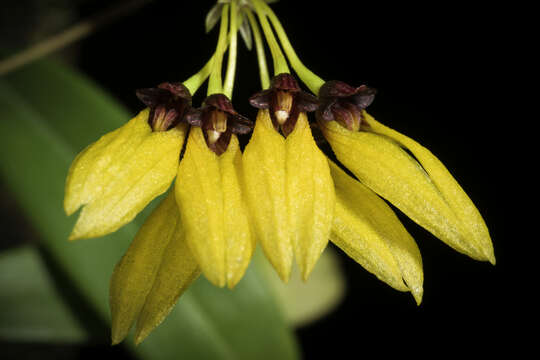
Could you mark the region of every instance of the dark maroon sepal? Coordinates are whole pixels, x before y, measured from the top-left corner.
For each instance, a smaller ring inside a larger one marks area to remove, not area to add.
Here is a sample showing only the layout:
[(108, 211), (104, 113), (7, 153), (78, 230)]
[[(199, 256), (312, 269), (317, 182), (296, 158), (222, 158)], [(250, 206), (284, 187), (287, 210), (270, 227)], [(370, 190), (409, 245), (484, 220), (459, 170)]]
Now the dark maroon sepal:
[(320, 105), (316, 113), (317, 119), (327, 121), (337, 121), (350, 130), (354, 129), (358, 129), (363, 119), (363, 111), (373, 102), (376, 92), (376, 90), (363, 85), (355, 88), (341, 81), (332, 80), (325, 83), (320, 89), (319, 93)]
[(270, 107), (272, 94), (273, 94), (273, 89), (271, 88), (259, 92), (250, 97), (249, 101), (250, 105), (258, 109), (267, 109)]
[(319, 102), (318, 98), (313, 95), (302, 91), (297, 94), (295, 99), (296, 103), (296, 105), (298, 108), (300, 112), (312, 112), (317, 110), (319, 106)]
[[(275, 129), (279, 131), (280, 128), (285, 137), (291, 133), (295, 126), (299, 113), (304, 112), (313, 112), (318, 108), (319, 104), (318, 98), (302, 90), (293, 76), (287, 73), (277, 74), (272, 80), (270, 87), (257, 93), (250, 97), (249, 101), (252, 106), (259, 109), (269, 109), (270, 116)], [(283, 110), (287, 107), (288, 118), (281, 123), (276, 116), (276, 111)]]
[(377, 91), (364, 85), (355, 88), (341, 81), (333, 80), (325, 83), (320, 89), (319, 93), (319, 97), (323, 103), (330, 100), (346, 100), (355, 104), (363, 109), (367, 108), (373, 101)]
[(275, 76), (271, 81), (271, 88), (278, 90), (288, 91), (296, 93), (302, 91), (299, 86), (296, 80), (291, 74), (287, 73), (282, 73)]
[(203, 122), (202, 119), (202, 112), (200, 109), (194, 108), (190, 108), (186, 113), (184, 117), (184, 120), (189, 124), (193, 126), (202, 127)]
[(170, 94), (167, 90), (162, 89), (158, 88), (145, 88), (136, 90), (136, 95), (142, 103), (151, 108), (156, 107), (161, 104), (163, 104), (167, 102), (169, 98)]
[[(213, 94), (206, 98), (200, 109), (191, 109), (185, 116), (186, 121), (192, 125), (197, 126), (202, 128), (208, 147), (218, 155), (226, 151), (232, 134), (248, 134), (253, 128), (253, 122), (247, 118), (237, 113), (228, 97), (223, 94)], [(226, 130), (219, 136), (218, 140), (213, 143), (209, 141), (206, 131), (215, 129), (212, 120), (215, 111), (219, 111), (226, 115)]]
[(183, 118), (186, 113), (191, 107), (192, 98), (188, 89), (182, 83), (170, 83), (167, 82), (159, 84), (156, 88), (145, 88), (136, 90), (136, 95), (144, 104), (150, 108), (150, 113), (148, 121), (154, 131), (165, 131), (170, 129), (177, 125)]
[(241, 115), (235, 111), (231, 101), (230, 101), (226, 95), (222, 94), (213, 94), (206, 98), (201, 109), (201, 117), (203, 128), (208, 129), (209, 123), (209, 116), (211, 115), (211, 111), (218, 110), (227, 114), (227, 128), (231, 129), (232, 133), (239, 134), (248, 134), (253, 128), (253, 122), (246, 117)]
[(252, 131), (253, 127), (254, 126), (252, 121), (245, 117), (241, 115), (237, 114), (236, 116), (235, 114), (233, 121), (231, 121), (228, 125), (233, 133), (244, 135), (242, 134), (247, 134)]

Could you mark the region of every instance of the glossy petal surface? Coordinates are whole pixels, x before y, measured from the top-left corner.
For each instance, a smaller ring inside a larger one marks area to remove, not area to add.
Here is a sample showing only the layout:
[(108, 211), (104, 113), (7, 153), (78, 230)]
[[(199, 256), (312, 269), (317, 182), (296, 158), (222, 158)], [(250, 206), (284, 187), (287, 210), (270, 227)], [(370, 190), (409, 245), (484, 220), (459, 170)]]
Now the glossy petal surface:
[(326, 157), (318, 148), (313, 138), (305, 113), (300, 113), (297, 122), (293, 131), (285, 140), (287, 156), (286, 161), (288, 213), (290, 221), (292, 241), (294, 249), (295, 258), (304, 280), (308, 277), (327, 244), (334, 213), (335, 199), (334, 187)]
[[(419, 305), (421, 301), (423, 290), (423, 277), (422, 262), (420, 252), (414, 240), (406, 230), (392, 210), (384, 201), (368, 188), (348, 175), (336, 165), (331, 162), (330, 166), (336, 189), (336, 207), (333, 227), (330, 239), (364, 267), (390, 286), (402, 291), (410, 290)], [(406, 282), (407, 287), (404, 286), (402, 279)]]
[(177, 225), (165, 250), (163, 258), (156, 275), (150, 291), (147, 296), (138, 318), (135, 335), (135, 343), (138, 344), (144, 340), (167, 316), (171, 311), (179, 298), (197, 278), (201, 271), (185, 240), (184, 232), (180, 220)]
[(152, 132), (147, 122), (149, 110), (145, 110), (122, 127), (106, 135), (88, 147), (75, 159), (70, 168), (66, 183), (64, 206), (66, 213), (71, 214), (84, 205), (70, 238), (75, 239), (97, 237), (113, 232), (133, 219), (152, 199), (166, 191), (175, 176), (180, 152), (185, 136), (185, 126), (180, 126), (165, 132)]
[(389, 201), (417, 223), (425, 228), (457, 251), (464, 253), (476, 259), (486, 259), (479, 248), (464, 236), (463, 225), (429, 176), (416, 160), (410, 156), (394, 141), (385, 136), (366, 132), (352, 132), (342, 127), (334, 121), (321, 123), (321, 127), (326, 138), (330, 143), (338, 159), (363, 183), (378, 194)]
[(327, 243), (333, 216), (335, 197), (333, 186), (326, 159), (314, 142), (306, 115), (301, 113), (293, 131), (286, 139), (274, 130), (271, 119), (267, 110), (260, 110), (254, 132), (243, 156), (246, 186), (250, 208), (253, 215), (255, 231), (266, 255), (284, 282), (289, 278), (294, 253), (301, 270), (302, 276), (306, 280)]
[(376, 121), (373, 117), (366, 113), (365, 119), (373, 132), (387, 136), (398, 142), (402, 146), (408, 149), (420, 163), (444, 198), (463, 225), (464, 237), (469, 241), (475, 245), (488, 261), (495, 264), (495, 259), (492, 242), (486, 225), (482, 217), (476, 207), (462, 188), (439, 159), (432, 154), (429, 150), (414, 140)]
[(216, 285), (233, 287), (242, 277), (249, 263), (255, 246), (240, 185), (242, 168), (241, 155), (237, 138), (233, 135), (226, 151), (219, 157), (207, 147), (201, 128), (192, 127), (185, 153), (179, 167), (176, 187), (176, 196), (182, 216), (182, 221), (186, 234), (186, 241), (206, 277)]
[(111, 278), (110, 289), (110, 304), (112, 320), (112, 343), (117, 344), (125, 338), (143, 306), (152, 287), (163, 257), (164, 252), (173, 237), (179, 218), (174, 192), (171, 192), (154, 211), (148, 218), (138, 232), (125, 254), (116, 266)]
[(293, 246), (290, 234), (290, 227), (287, 209), (286, 176), (286, 154), (285, 139), (275, 131), (267, 110), (261, 110), (258, 114), (253, 134), (243, 154), (243, 159), (247, 199), (252, 218), (257, 241), (261, 244), (266, 256), (275, 269), (282, 280), (287, 281), (290, 275), (293, 258)]

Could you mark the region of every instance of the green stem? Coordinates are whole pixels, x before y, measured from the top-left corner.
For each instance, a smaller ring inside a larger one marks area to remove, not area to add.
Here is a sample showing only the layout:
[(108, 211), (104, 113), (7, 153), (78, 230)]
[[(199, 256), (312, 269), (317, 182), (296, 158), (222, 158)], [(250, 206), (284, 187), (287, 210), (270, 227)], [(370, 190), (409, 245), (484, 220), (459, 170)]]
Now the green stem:
[(187, 87), (191, 94), (194, 95), (210, 74), (215, 56), (215, 54), (214, 53), (201, 70), (183, 82), (183, 85)]
[(245, 9), (245, 13), (248, 18), (252, 31), (255, 41), (256, 48), (258, 61), (259, 71), (262, 89), (266, 89), (270, 87), (270, 81), (266, 59), (264, 47), (260, 31), (255, 18), (251, 10)]
[(223, 90), (222, 85), (222, 66), (223, 58), (226, 47), (227, 41), (228, 20), (228, 16), (229, 4), (224, 4), (222, 11), (219, 37), (215, 54), (209, 81), (207, 94), (208, 96), (217, 93), (222, 93)]
[(225, 82), (223, 88), (223, 93), (232, 100), (232, 94), (234, 86), (235, 74), (236, 70), (237, 54), (237, 43), (238, 21), (237, 1), (233, 0), (230, 5), (230, 45), (228, 55), (228, 62), (226, 75)]
[(261, 0), (253, 0), (252, 4), (254, 5), (256, 11), (268, 44), (270, 48), (273, 60), (274, 68), (274, 75), (277, 75), (281, 73), (290, 73), (290, 71), (285, 58), (277, 41), (269, 23), (263, 7), (266, 4)]
[(299, 77), (314, 94), (318, 94), (319, 88), (326, 82), (310, 70), (301, 62), (288, 38), (284, 29), (276, 15), (266, 3), (260, 2), (266, 14), (269, 18), (279, 38), (285, 52), (293, 68)]

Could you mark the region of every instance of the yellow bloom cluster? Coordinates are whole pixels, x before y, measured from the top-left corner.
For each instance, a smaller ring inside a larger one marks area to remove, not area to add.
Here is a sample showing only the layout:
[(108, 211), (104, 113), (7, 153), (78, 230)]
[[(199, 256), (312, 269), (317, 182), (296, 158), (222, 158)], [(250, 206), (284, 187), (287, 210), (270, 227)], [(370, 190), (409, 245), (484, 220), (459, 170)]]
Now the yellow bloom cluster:
[[(97, 237), (113, 232), (129, 222), (156, 197), (171, 189), (140, 229), (129, 248), (114, 270), (110, 286), (113, 344), (121, 342), (136, 322), (135, 340), (138, 344), (167, 316), (179, 297), (201, 273), (216, 286), (233, 288), (242, 279), (258, 243), (282, 280), (287, 283), (295, 260), (304, 280), (308, 279), (329, 240), (378, 278), (399, 291), (410, 291), (419, 305), (423, 294), (422, 260), (418, 246), (383, 198), (454, 249), (475, 259), (495, 263), (492, 243), (485, 223), (472, 202), (441, 162), (428, 150), (413, 140), (377, 122), (365, 110), (373, 100), (375, 91), (364, 85), (356, 88), (339, 81), (324, 82), (300, 62), (276, 16), (263, 0), (247, 1), (257, 14), (272, 53), (275, 76), (270, 84), (261, 37), (250, 7), (240, 7), (237, 0), (218, 5), (221, 16), (220, 34), (216, 52), (204, 68), (184, 83), (163, 83), (156, 88), (142, 89), (136, 94), (148, 107), (122, 127), (104, 136), (79, 154), (71, 166), (66, 183), (64, 208), (68, 216), (83, 207), (69, 239)], [(236, 32), (245, 14), (255, 36), (263, 90), (251, 97), (250, 104), (259, 109), (251, 139), (242, 152), (236, 135), (250, 132), (253, 124), (234, 110), (230, 101), (236, 64)], [(316, 145), (306, 112), (316, 111), (317, 125), (341, 164), (334, 164)], [(271, 21), (291, 64), (302, 80), (319, 98), (302, 91), (292, 75), (267, 19)], [(209, 75), (208, 96), (200, 109), (192, 109), (190, 89), (194, 93)], [(229, 62), (225, 83), (221, 81), (222, 57), (229, 42)], [(342, 168), (348, 169), (355, 177), (348, 175)]]
[[(226, 151), (219, 156), (209, 148), (201, 127), (191, 126), (182, 160), (180, 154), (188, 128), (184, 122), (169, 130), (153, 132), (148, 122), (149, 110), (144, 110), (122, 127), (104, 136), (81, 153), (73, 162), (66, 182), (65, 211), (70, 214), (83, 207), (70, 239), (101, 236), (116, 230), (133, 219), (152, 199), (166, 191), (176, 175), (175, 186), (142, 226), (128, 250), (116, 267), (111, 280), (111, 306), (114, 344), (120, 342), (127, 334), (133, 323), (137, 322), (136, 341), (140, 342), (164, 319), (182, 293), (201, 272), (215, 285), (234, 287), (245, 273), (257, 243), (261, 245), (268, 259), (284, 281), (288, 281), (294, 257), (306, 281), (329, 239), (366, 269), (397, 290), (410, 292), (421, 303), (423, 275), (419, 248), (389, 206), (377, 194), (388, 200), (415, 221), (455, 249), (476, 259), (495, 262), (490, 238), (483, 220), (470, 200), (439, 160), (415, 141), (379, 123), (366, 113), (364, 120), (371, 131), (350, 131), (336, 122), (319, 121), (319, 125), (337, 157), (359, 180), (352, 178), (323, 154), (314, 141), (306, 114), (300, 112), (293, 131), (286, 138), (276, 131), (268, 110), (260, 110), (250, 142), (242, 154), (236, 135), (232, 135)], [(406, 147), (416, 159), (407, 154)]]

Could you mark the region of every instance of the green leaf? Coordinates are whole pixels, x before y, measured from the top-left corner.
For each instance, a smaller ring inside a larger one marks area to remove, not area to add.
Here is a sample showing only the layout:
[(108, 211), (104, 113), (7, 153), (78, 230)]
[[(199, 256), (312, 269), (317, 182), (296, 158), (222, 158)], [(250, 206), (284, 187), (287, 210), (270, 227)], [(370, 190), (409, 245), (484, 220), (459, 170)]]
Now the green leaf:
[(288, 284), (284, 284), (279, 278), (274, 270), (269, 264), (263, 266), (272, 285), (280, 300), (280, 303), (287, 319), (292, 326), (298, 327), (307, 325), (315, 321), (329, 313), (339, 305), (345, 294), (345, 281), (340, 266), (338, 257), (335, 252), (330, 246), (326, 248), (318, 261), (307, 282), (303, 281), (299, 270), (295, 263)]
[(86, 333), (65, 306), (56, 289), (36, 249), (32, 247), (24, 247), (0, 253), (0, 310), (0, 338), (9, 341), (27, 341), (77, 343), (87, 340)]
[[(42, 236), (43, 244), (49, 249), (60, 268), (67, 272), (80, 291), (94, 307), (98, 316), (109, 322), (108, 295), (109, 279), (115, 264), (123, 254), (146, 214), (142, 214), (132, 223), (113, 234), (97, 239), (68, 242), (67, 238), (76, 217), (67, 218), (62, 210), (63, 186), (69, 165), (79, 151), (103, 134), (119, 126), (130, 118), (129, 114), (91, 82), (64, 66), (49, 62), (41, 62), (0, 79), (0, 174), (26, 214), (28, 219)], [(177, 358), (248, 359), (252, 358), (297, 359), (298, 351), (292, 332), (288, 327), (266, 280), (257, 266), (251, 266), (246, 276), (234, 291), (210, 287), (204, 279), (199, 280), (181, 298), (169, 318), (134, 351), (144, 358), (158, 359)], [(127, 343), (132, 346), (131, 338)]]

